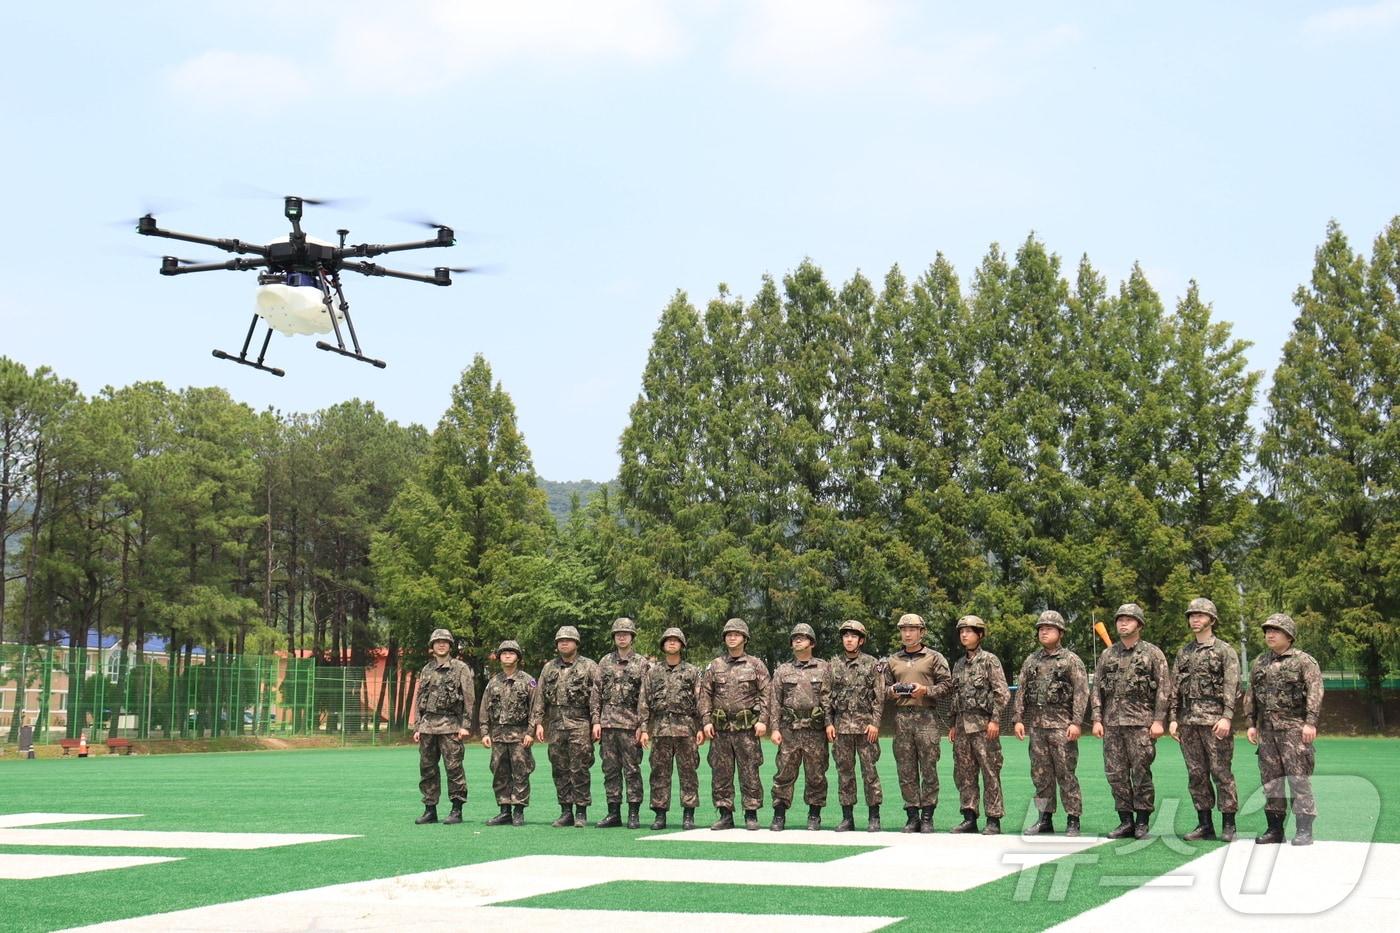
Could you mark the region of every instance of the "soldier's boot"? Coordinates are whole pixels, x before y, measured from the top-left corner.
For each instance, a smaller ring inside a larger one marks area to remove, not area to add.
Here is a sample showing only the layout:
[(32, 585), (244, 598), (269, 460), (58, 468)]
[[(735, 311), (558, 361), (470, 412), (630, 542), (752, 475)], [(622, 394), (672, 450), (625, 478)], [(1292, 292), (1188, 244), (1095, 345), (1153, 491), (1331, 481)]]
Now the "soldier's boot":
[(640, 803), (629, 803), (628, 810), (628, 818), (626, 828), (635, 830), (640, 828)]
[(451, 807), (449, 814), (443, 821), (444, 825), (454, 825), (462, 823), (462, 815), (463, 801), (453, 801)]
[(695, 829), (695, 808), (686, 806), (683, 810), (683, 815), (682, 828), (685, 830), (691, 830)]
[(1071, 814), (1067, 816), (1066, 823), (1065, 836), (1070, 837), (1077, 837), (1081, 834), (1080, 816)]
[(710, 826), (711, 830), (726, 830), (735, 828), (732, 809), (724, 808), (719, 808), (720, 818)]
[(1198, 810), (1198, 825), (1192, 830), (1183, 835), (1183, 839), (1187, 841), (1212, 840), (1217, 839), (1213, 823), (1213, 815), (1211, 810)]
[(837, 833), (853, 831), (855, 827), (853, 815), (853, 805), (842, 805), (842, 819), (835, 828)]
[(879, 805), (870, 805), (869, 810), (867, 832), (881, 832), (882, 829)]
[(1026, 830), (1024, 835), (1032, 835), (1051, 834), (1054, 832), (1053, 819), (1053, 814), (1049, 812), (1041, 812), (1036, 823)]
[(571, 805), (565, 804), (562, 807), (560, 816), (550, 824), (551, 826), (557, 828), (573, 826), (574, 822), (573, 810)]
[(1136, 823), (1134, 827), (1133, 834), (1136, 839), (1144, 839), (1149, 838), (1149, 822), (1152, 811), (1148, 810), (1140, 810), (1136, 812)]
[(933, 818), (935, 807), (932, 806), (922, 807), (919, 829), (919, 833), (930, 834), (935, 832)]
[(511, 822), (512, 818), (511, 805), (501, 805), (499, 813), (495, 816), (486, 820), (484, 825), (491, 826), (498, 826), (505, 825)]
[(1120, 824), (1106, 834), (1106, 838), (1111, 839), (1118, 839), (1125, 838), (1134, 834), (1134, 820), (1132, 811), (1116, 811), (1120, 819)]
[(1000, 818), (988, 816), (985, 822), (985, 826), (982, 832), (983, 835), (1000, 835), (1002, 831)]
[(821, 806), (809, 805), (809, 812), (807, 822), (807, 831), (819, 831), (821, 828)]
[(423, 814), (415, 820), (415, 824), (420, 825), (438, 822), (437, 809), (435, 805), (426, 805)]
[(906, 807), (907, 821), (900, 831), (904, 833), (915, 833), (919, 831), (920, 825), (920, 815), (919, 808), (915, 807)]
[(1266, 831), (1255, 839), (1255, 844), (1281, 844), (1285, 841), (1284, 830), (1284, 814), (1265, 810), (1267, 825)]
[(1233, 812), (1222, 812), (1221, 817), (1221, 839), (1227, 842), (1231, 842), (1235, 841), (1237, 833), (1236, 824), (1236, 814)]
[(963, 820), (948, 831), (951, 833), (973, 833), (977, 831), (977, 811), (970, 809), (961, 809)]
[(786, 806), (775, 804), (773, 810), (773, 818), (769, 828), (771, 831), (778, 832), (784, 831), (785, 827), (785, 822)]
[(609, 802), (607, 805), (607, 815), (603, 818), (597, 821), (596, 828), (609, 828), (620, 827), (622, 824), (620, 813), (621, 802)]
[(524, 815), (525, 805), (514, 805), (512, 809), (511, 821), (511, 825), (516, 827), (524, 825)]
[(1313, 827), (1315, 816), (1295, 814), (1296, 827), (1292, 845), (1297, 846), (1309, 846), (1313, 844)]
[(656, 815), (655, 819), (650, 826), (650, 830), (661, 830), (667, 828), (667, 809), (653, 808)]
[(756, 831), (760, 828), (756, 810), (744, 810), (744, 817), (745, 829), (749, 831)]
[(583, 828), (587, 826), (586, 805), (575, 805), (575, 817), (573, 825), (577, 828)]

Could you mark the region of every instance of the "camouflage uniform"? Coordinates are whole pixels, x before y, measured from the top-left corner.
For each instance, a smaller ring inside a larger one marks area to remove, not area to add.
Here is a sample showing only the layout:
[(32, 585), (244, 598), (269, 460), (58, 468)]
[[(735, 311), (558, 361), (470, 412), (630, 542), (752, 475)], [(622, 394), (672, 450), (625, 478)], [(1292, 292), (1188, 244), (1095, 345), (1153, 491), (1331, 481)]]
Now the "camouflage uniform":
[[(937, 770), (941, 732), (935, 709), (937, 702), (952, 690), (953, 685), (948, 663), (942, 654), (924, 644), (915, 654), (901, 650), (885, 660), (884, 681), (887, 696), (895, 705), (895, 733), (893, 747), (901, 793), (906, 807), (930, 810), (937, 806), (939, 785)], [(929, 689), (927, 695), (916, 698), (893, 693), (894, 684), (920, 684)]]
[(827, 788), (828, 745), (825, 732), (827, 708), (829, 704), (829, 664), (815, 657), (805, 661), (791, 660), (779, 665), (773, 676), (767, 718), (770, 728), (780, 732), (782, 739), (777, 752), (777, 770), (772, 787), (772, 800), (775, 808), (790, 809), (799, 767), (805, 772), (804, 801), (809, 807), (822, 807), (826, 804)]
[(567, 663), (558, 657), (551, 660), (541, 673), (531, 712), (531, 729), (545, 724), (552, 775), (561, 807), (587, 807), (591, 802), (590, 771), (594, 758), (591, 728), (600, 722), (600, 704), (597, 663), (577, 654), (573, 662)]
[(441, 757), (447, 773), (449, 800), (458, 805), (467, 799), (463, 742), (456, 737), (459, 731), (470, 728), (475, 702), (473, 676), (469, 666), (457, 659), (432, 657), (420, 672), (416, 692), (417, 719), (413, 729), (420, 734), (420, 790), (425, 807), (437, 805), (441, 790), (438, 762)]
[(1028, 656), (1021, 669), (1014, 701), (1014, 719), (1025, 726), (1029, 734), (1031, 773), (1035, 796), (1034, 803), (1039, 813), (1054, 813), (1056, 809), (1056, 786), (1067, 816), (1082, 816), (1081, 788), (1076, 773), (1079, 749), (1077, 741), (1070, 741), (1066, 733), (1069, 726), (1083, 723), (1089, 703), (1089, 692), (1085, 666), (1078, 656), (1062, 646), (1051, 652), (1043, 648)]
[(1178, 736), (1187, 769), (1189, 791), (1197, 812), (1214, 810), (1217, 798), (1222, 813), (1233, 814), (1239, 809), (1236, 782), (1231, 769), (1234, 746), (1233, 734), (1219, 740), (1213, 733), (1219, 719), (1232, 719), (1239, 688), (1239, 665), (1237, 653), (1223, 639), (1213, 638), (1208, 644), (1193, 640), (1180, 649), (1173, 665), (1169, 718), (1178, 724)]
[(880, 756), (880, 743), (868, 741), (866, 730), (871, 725), (880, 727), (884, 698), (883, 665), (870, 655), (862, 653), (850, 661), (842, 654), (831, 659), (828, 722), (835, 727), (836, 736), (832, 749), (838, 773), (838, 799), (842, 806), (852, 806), (856, 801), (856, 757), (860, 759), (866, 804), (877, 808), (883, 801), (882, 787), (876, 765)]
[(701, 674), (697, 667), (683, 660), (671, 667), (665, 660), (650, 665), (644, 677), (639, 700), (641, 722), (650, 742), (650, 807), (660, 812), (669, 809), (672, 786), (672, 761), (679, 776), (682, 808), (698, 808), (698, 768), (699, 758), (696, 737), (703, 727), (698, 704)]
[(1011, 697), (1000, 662), (995, 656), (979, 648), (973, 653), (958, 659), (953, 668), (952, 725), (958, 731), (952, 744), (954, 757), (954, 780), (960, 796), (960, 809), (977, 812), (979, 793), (978, 780), (980, 772), (985, 816), (999, 820), (1005, 813), (1000, 777), (1003, 758), (999, 737), (990, 739), (985, 732), (989, 723), (998, 722)]
[(518, 670), (509, 676), (503, 671), (497, 672), (488, 683), (483, 694), (481, 715), (484, 729), (491, 741), (490, 769), (493, 776), (493, 788), (498, 806), (528, 806), (530, 794), (530, 776), (536, 766), (532, 748), (524, 745), (523, 740), (528, 733), (530, 712), (537, 686), (536, 680), (524, 671)]
[(769, 696), (769, 671), (759, 658), (745, 654), (735, 657), (726, 654), (714, 659), (706, 668), (702, 676), (698, 703), (703, 726), (714, 726), (716, 734), (706, 758), (712, 770), (712, 795), (714, 805), (721, 810), (734, 811), (734, 771), (737, 764), (744, 811), (757, 810), (762, 804), (762, 786), (758, 771), (763, 759), (763, 749), (753, 727), (764, 720)]
[(1140, 639), (1132, 648), (1126, 648), (1121, 641), (1101, 653), (1096, 666), (1091, 700), (1093, 721), (1104, 726), (1104, 767), (1118, 813), (1136, 812), (1141, 817), (1155, 809), (1155, 795), (1151, 767), (1156, 750), (1149, 726), (1154, 722), (1165, 722), (1171, 683), (1165, 655), (1154, 645)]
[(1310, 655), (1291, 646), (1280, 655), (1269, 650), (1257, 657), (1252, 667), (1249, 688), (1245, 693), (1244, 712), (1247, 719), (1258, 731), (1258, 759), (1262, 785), (1266, 799), (1265, 810), (1281, 821), (1287, 810), (1284, 792), (1285, 778), (1292, 796), (1292, 810), (1302, 826), (1302, 817), (1315, 818), (1317, 808), (1310, 781), (1315, 765), (1315, 745), (1303, 741), (1302, 728), (1306, 725), (1316, 727), (1324, 691), (1319, 666)]
[(625, 790), (628, 804), (639, 805), (644, 797), (640, 767), (642, 751), (637, 735), (641, 722), (638, 712), (638, 703), (642, 682), (649, 662), (634, 652), (624, 659), (614, 650), (598, 662), (602, 729), (599, 749), (604, 777), (605, 793), (609, 805), (620, 804)]

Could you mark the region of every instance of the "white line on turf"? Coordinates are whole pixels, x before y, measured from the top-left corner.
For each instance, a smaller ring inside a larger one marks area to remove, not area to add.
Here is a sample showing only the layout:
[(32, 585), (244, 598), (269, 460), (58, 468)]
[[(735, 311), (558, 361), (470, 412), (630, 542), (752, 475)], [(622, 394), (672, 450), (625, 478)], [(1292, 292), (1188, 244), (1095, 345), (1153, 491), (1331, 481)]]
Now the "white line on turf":
[(173, 857), (147, 856), (89, 856), (22, 853), (0, 853), (0, 880), (28, 880), (131, 867), (180, 860)]
[(356, 836), (335, 834), (239, 833), (87, 829), (36, 829), (31, 827), (45, 824), (132, 817), (137, 814), (94, 814), (25, 813), (0, 815), (0, 845), (52, 846), (98, 848), (251, 850), (351, 838)]

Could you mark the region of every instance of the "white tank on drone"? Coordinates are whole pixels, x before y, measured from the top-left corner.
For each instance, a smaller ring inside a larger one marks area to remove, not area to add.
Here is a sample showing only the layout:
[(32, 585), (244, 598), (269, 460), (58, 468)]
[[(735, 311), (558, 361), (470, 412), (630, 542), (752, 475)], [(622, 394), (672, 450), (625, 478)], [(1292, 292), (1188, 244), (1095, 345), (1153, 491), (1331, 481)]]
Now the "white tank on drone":
[[(260, 284), (255, 295), (255, 312), (274, 330), (285, 335), (308, 335), (330, 333), (333, 329), (321, 287), (316, 276), (308, 273), (291, 272), (286, 274), (284, 283)], [(344, 321), (344, 314), (338, 308), (334, 311), (339, 323)], [(308, 242), (332, 245), (308, 237)]]

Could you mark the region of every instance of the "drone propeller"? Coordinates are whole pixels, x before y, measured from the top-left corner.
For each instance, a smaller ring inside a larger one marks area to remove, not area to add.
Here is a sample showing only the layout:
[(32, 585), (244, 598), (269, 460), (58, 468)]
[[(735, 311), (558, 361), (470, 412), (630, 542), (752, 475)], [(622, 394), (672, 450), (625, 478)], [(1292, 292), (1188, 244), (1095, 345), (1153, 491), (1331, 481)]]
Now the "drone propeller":
[[(230, 196), (238, 198), (251, 199), (283, 200), (285, 196), (257, 186), (242, 184), (224, 186)], [(320, 206), (343, 209), (351, 209), (362, 203), (363, 199), (352, 197), (318, 198), (298, 196), (304, 205)]]
[(142, 216), (153, 216), (181, 209), (186, 206), (184, 202), (172, 201), (152, 201), (148, 200), (142, 202), (142, 210), (140, 216), (109, 221), (108, 226), (132, 228), (138, 225)]
[(445, 268), (450, 272), (458, 274), (494, 274), (499, 271), (499, 267), (495, 265), (475, 265), (477, 266), (457, 267), (439, 267)]
[(423, 227), (430, 229), (453, 229), (451, 225), (438, 222), (420, 215), (410, 214), (391, 214), (390, 218), (405, 223)]

